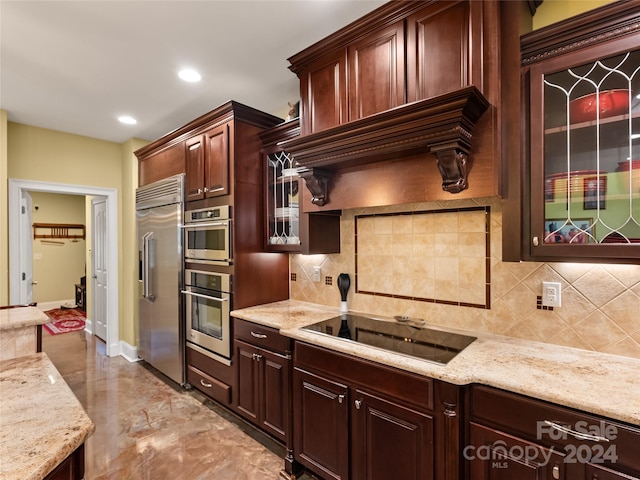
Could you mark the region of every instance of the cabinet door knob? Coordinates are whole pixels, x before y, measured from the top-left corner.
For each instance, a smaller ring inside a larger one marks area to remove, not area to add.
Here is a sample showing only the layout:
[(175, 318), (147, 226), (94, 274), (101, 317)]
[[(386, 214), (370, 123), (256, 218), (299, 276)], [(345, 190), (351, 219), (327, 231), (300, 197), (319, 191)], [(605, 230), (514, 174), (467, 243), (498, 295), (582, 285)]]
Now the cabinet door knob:
[(558, 466), (554, 466), (552, 470), (552, 474), (553, 478), (557, 480), (560, 479), (560, 470)]
[(532, 239), (532, 243), (535, 247), (539, 246), (539, 238), (536, 236), (535, 235)]
[(201, 188), (198, 188), (197, 190), (197, 194), (201, 194), (203, 193)]
[(362, 401), (360, 400), (355, 400), (355, 405), (356, 409), (360, 409), (362, 404)]
[(338, 396), (338, 400), (340, 404), (342, 404), (345, 398), (345, 395), (343, 394), (339, 395)]
[(204, 187), (204, 191), (205, 193), (209, 191), (208, 187)]

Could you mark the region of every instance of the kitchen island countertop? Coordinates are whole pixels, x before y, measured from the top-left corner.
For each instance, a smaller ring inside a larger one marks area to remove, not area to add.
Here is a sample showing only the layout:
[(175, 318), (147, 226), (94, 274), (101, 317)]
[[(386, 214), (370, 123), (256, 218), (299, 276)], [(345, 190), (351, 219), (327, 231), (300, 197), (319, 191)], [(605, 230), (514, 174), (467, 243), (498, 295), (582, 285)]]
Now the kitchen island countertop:
[[(337, 316), (341, 313), (335, 308), (293, 300), (288, 300), (232, 311), (231, 316), (278, 329), (282, 335), (298, 340), (458, 385), (483, 384), (640, 426), (640, 384), (637, 380), (640, 369), (640, 360), (628, 357), (607, 354), (503, 336), (461, 330), (434, 325), (428, 327), (474, 336), (478, 338), (444, 366), (350, 341), (299, 329), (305, 326)], [(383, 319), (394, 320), (361, 312), (349, 312)]]
[(36, 353), (12, 359), (0, 361), (0, 478), (7, 480), (31, 480), (42, 479), (60, 463), (82, 445), (95, 429), (94, 424), (87, 415), (79, 401), (45, 353)]
[(21, 307), (4, 309), (0, 309), (0, 330), (8, 330), (39, 325), (41, 325), (49, 322), (50, 320), (48, 316), (37, 308), (30, 306)]

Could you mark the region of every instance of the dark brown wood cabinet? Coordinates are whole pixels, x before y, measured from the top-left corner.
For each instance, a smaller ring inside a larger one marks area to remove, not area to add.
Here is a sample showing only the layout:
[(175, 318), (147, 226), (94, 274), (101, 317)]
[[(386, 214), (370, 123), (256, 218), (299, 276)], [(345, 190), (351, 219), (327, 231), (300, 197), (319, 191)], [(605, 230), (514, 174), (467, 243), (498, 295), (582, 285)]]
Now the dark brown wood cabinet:
[(352, 121), (394, 108), (406, 103), (404, 35), (404, 20), (400, 20), (388, 26), (368, 32), (366, 36), (356, 39), (347, 46), (348, 84), (348, 95), (349, 115), (345, 121)]
[[(302, 201), (305, 211), (311, 212), (449, 199), (452, 193), (464, 198), (500, 195), (501, 138), (496, 129), (502, 113), (501, 90), (502, 8), (501, 2), (456, 0), (432, 2), (393, 1), (389, 2), (290, 58), (290, 69), (299, 76), (301, 96), (301, 136), (283, 141), (282, 147), (305, 169), (303, 177), (310, 193)], [(514, 45), (518, 37), (513, 30), (506, 29), (510, 43)], [(476, 181), (471, 188), (467, 177), (471, 171)], [(372, 196), (372, 191), (385, 193)]]
[(85, 464), (84, 443), (73, 452), (66, 458), (52, 471), (43, 480), (81, 480), (84, 478)]
[(620, 478), (631, 480), (640, 478), (640, 428), (630, 425), (485, 386), (475, 386), (471, 388), (470, 403), (470, 418), (468, 430), (468, 442), (462, 452), (468, 468), (470, 480), (499, 479), (537, 479), (588, 480)]
[(177, 141), (177, 143), (170, 143), (162, 148), (143, 154), (138, 154), (138, 176), (139, 186), (146, 185), (165, 178), (185, 172), (185, 146), (184, 141)]
[[(522, 211), (506, 209), (505, 233), (510, 239), (521, 238), (521, 259), (541, 261), (573, 261), (637, 263), (640, 253), (640, 164), (636, 159), (637, 143), (635, 135), (640, 127), (640, 105), (638, 101), (638, 69), (640, 62), (640, 3), (636, 1), (616, 2), (524, 35), (521, 40), (523, 121), (526, 133), (523, 144), (522, 178), (512, 178), (510, 188), (522, 192)], [(520, 221), (522, 235), (516, 232)]]
[[(447, 416), (456, 417), (460, 415), (459, 405), (452, 403), (440, 405), (440, 382), (296, 341), (295, 348), (293, 381), (294, 435), (294, 454), (296, 460), (323, 478), (340, 479), (385, 479), (389, 478), (458, 480), (461, 473), (458, 448), (451, 450), (448, 446), (457, 445), (459, 433), (457, 420), (453, 425), (446, 421)], [(436, 438), (441, 439), (441, 445), (436, 447)]]
[(287, 443), (290, 433), (290, 425), (291, 351), (291, 340), (280, 335), (276, 329), (255, 324), (234, 318), (234, 356), (236, 364), (237, 386), (234, 396), (234, 409), (257, 426), (283, 443)]
[(187, 201), (200, 200), (229, 194), (229, 166), (231, 161), (229, 144), (233, 121), (215, 127), (185, 142), (186, 152), (186, 171), (185, 188)]
[(401, 404), (365, 390), (357, 389), (353, 392), (352, 412), (352, 479), (374, 479), (381, 480), (393, 478), (412, 480), (430, 480), (434, 478), (434, 421), (432, 415)]
[(266, 229), (265, 250), (275, 252), (287, 252), (307, 254), (340, 253), (340, 211), (306, 213), (302, 209), (304, 183), (298, 172), (296, 163), (292, 156), (277, 144), (283, 140), (298, 136), (300, 131), (298, 118), (262, 132), (260, 136), (264, 145), (262, 153), (265, 167), (265, 211)]
[(346, 385), (295, 367), (293, 382), (294, 414), (294, 445), (295, 458), (304, 465), (322, 476), (322, 478), (349, 479), (349, 390)]

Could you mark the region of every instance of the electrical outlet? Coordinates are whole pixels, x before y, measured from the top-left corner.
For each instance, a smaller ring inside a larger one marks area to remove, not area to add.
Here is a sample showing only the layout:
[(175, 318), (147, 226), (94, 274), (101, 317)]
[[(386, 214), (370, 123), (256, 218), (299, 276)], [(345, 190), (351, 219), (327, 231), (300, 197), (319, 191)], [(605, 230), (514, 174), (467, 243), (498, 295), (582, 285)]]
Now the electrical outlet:
[(319, 266), (315, 266), (313, 267), (312, 280), (314, 282), (320, 282), (321, 280), (321, 267)]
[(542, 305), (550, 307), (561, 307), (561, 282), (542, 282)]

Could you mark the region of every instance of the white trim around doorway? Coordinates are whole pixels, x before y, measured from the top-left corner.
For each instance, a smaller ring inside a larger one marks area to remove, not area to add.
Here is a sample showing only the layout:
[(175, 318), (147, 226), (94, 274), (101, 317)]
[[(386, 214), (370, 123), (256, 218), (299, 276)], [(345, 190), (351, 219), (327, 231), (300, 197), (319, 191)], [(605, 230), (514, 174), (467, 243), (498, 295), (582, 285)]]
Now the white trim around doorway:
[(98, 196), (107, 197), (107, 232), (106, 245), (108, 257), (107, 261), (109, 276), (107, 287), (107, 331), (106, 354), (110, 356), (121, 355), (121, 344), (119, 340), (118, 321), (118, 288), (119, 282), (118, 273), (118, 227), (117, 214), (118, 210), (116, 189), (13, 179), (9, 179), (8, 184), (9, 196), (8, 200), (9, 214), (9, 270), (10, 304), (17, 304), (24, 303), (20, 296), (20, 239), (18, 226), (20, 217), (22, 191), (27, 191)]

